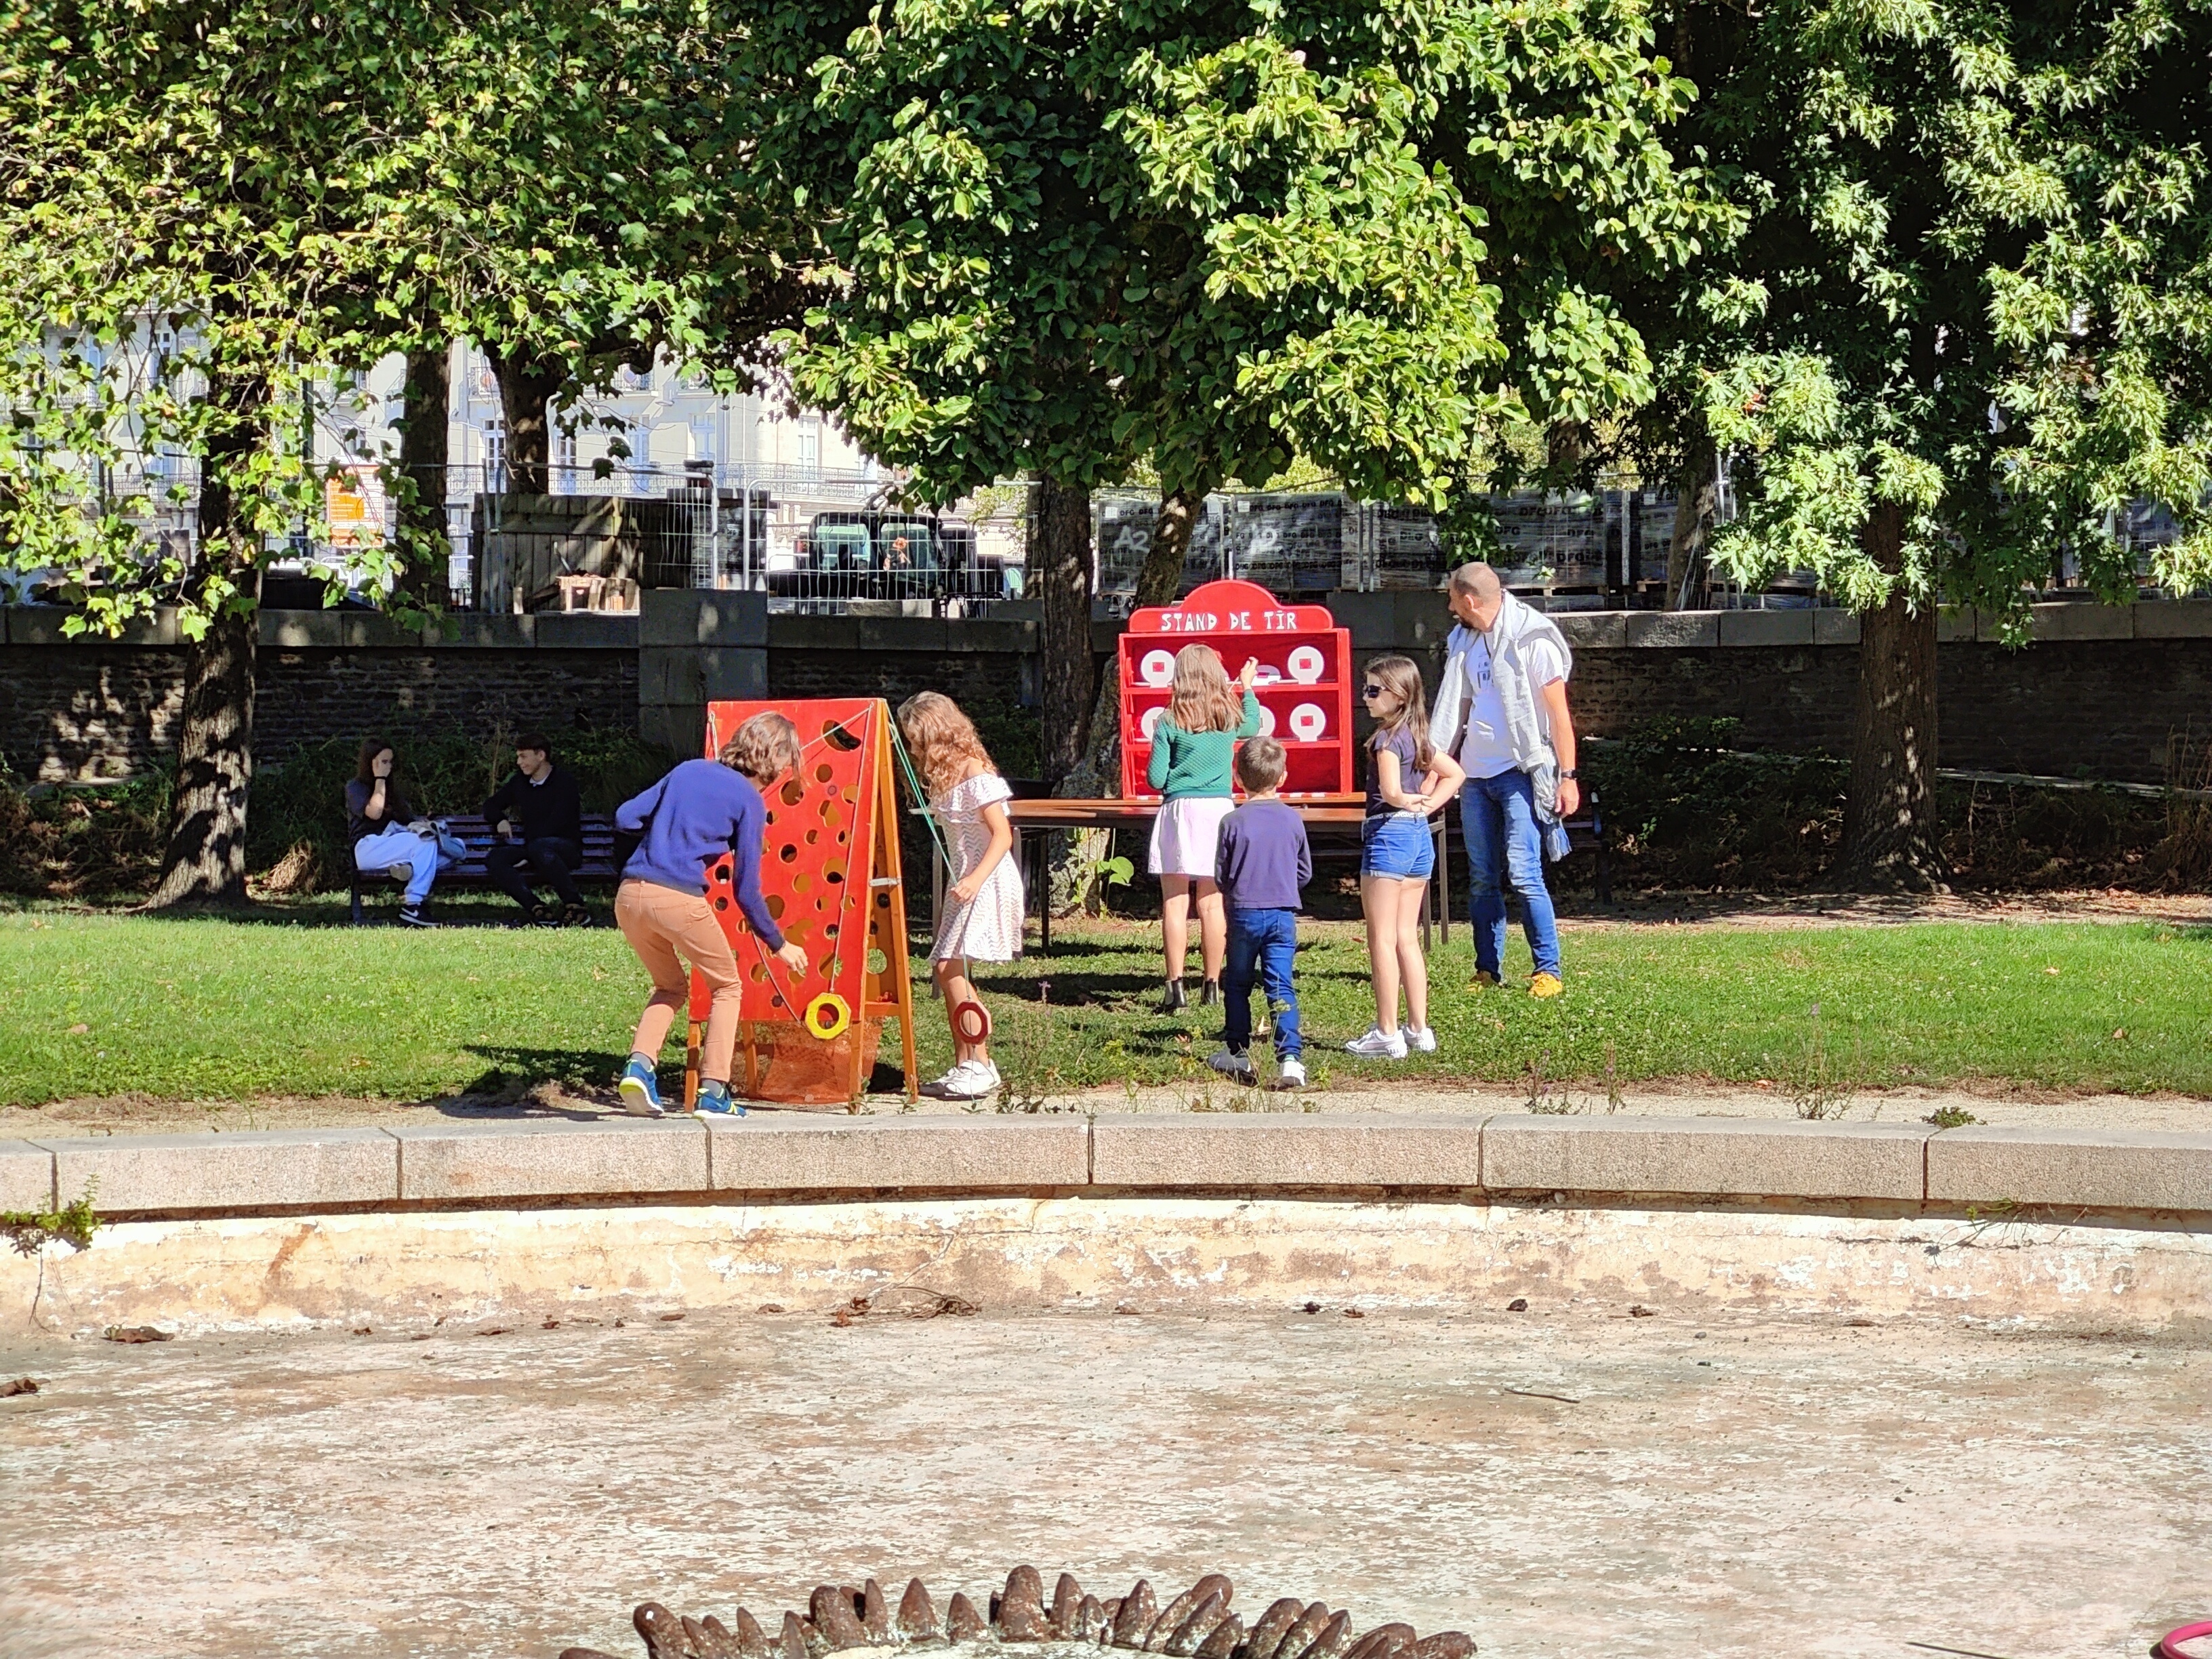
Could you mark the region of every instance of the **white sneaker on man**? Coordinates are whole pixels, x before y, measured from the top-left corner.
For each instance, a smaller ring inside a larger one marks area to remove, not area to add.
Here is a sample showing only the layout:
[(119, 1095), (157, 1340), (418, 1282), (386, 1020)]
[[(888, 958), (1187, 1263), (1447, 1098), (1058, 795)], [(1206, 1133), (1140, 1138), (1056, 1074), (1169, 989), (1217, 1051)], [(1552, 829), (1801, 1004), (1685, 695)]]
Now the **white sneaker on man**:
[(1305, 1070), (1301, 1060), (1294, 1057), (1285, 1057), (1280, 1060), (1279, 1074), (1274, 1085), (1278, 1090), (1293, 1090), (1304, 1087), (1307, 1080)]
[(1346, 1052), (1360, 1057), (1401, 1060), (1407, 1056), (1407, 1049), (1405, 1035), (1401, 1030), (1385, 1033), (1377, 1027), (1372, 1028), (1363, 1036), (1346, 1044)]
[(1224, 1046), (1209, 1056), (1208, 1064), (1212, 1069), (1243, 1083), (1250, 1084), (1255, 1080), (1255, 1066), (1249, 1053), (1238, 1053)]
[(1434, 1053), (1438, 1045), (1432, 1027), (1417, 1028), (1403, 1028), (1403, 1034), (1411, 1050), (1422, 1053)]
[(994, 1063), (986, 1060), (971, 1060), (959, 1062), (941, 1077), (925, 1087), (923, 1092), (936, 1097), (962, 1100), (981, 1099), (1001, 1086), (1002, 1078)]

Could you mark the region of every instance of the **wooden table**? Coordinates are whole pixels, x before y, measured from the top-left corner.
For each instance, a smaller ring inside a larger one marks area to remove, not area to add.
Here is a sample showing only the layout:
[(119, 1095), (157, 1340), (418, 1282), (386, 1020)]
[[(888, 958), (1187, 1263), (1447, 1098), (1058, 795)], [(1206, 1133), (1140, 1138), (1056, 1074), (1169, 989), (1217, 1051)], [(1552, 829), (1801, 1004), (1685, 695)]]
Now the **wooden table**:
[[(1017, 799), (1007, 803), (1008, 816), (1015, 834), (1014, 856), (1020, 861), (1025, 881), (1034, 878), (1042, 951), (1052, 950), (1049, 872), (1042, 859), (1029, 860), (1028, 840), (1060, 832), (1149, 827), (1162, 805), (1156, 798), (1086, 799), (1054, 798)], [(1364, 793), (1285, 795), (1282, 801), (1298, 813), (1310, 832), (1318, 830), (1332, 839), (1347, 834), (1355, 842), (1366, 812)], [(1449, 905), (1441, 879), (1432, 879), (1423, 921), (1423, 943), (1426, 949), (1431, 921), (1436, 921), (1449, 940)], [(940, 915), (945, 871), (933, 837), (933, 919)], [(1440, 812), (1431, 821), (1431, 834), (1438, 847), (1437, 877), (1442, 877), (1447, 812)]]

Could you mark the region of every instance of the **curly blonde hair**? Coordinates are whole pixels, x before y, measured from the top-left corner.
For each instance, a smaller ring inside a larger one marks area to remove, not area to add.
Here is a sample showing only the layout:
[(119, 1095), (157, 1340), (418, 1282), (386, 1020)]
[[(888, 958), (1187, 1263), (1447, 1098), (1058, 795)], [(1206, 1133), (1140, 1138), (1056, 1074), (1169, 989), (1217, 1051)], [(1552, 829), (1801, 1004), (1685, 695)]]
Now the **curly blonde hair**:
[(1233, 731), (1243, 722), (1242, 698), (1218, 653), (1209, 646), (1194, 642), (1181, 648), (1175, 659), (1169, 718), (1185, 732)]
[(784, 714), (765, 711), (746, 720), (718, 751), (719, 762), (747, 777), (757, 786), (764, 786), (798, 764), (802, 752), (796, 726)]
[(955, 785), (966, 764), (972, 761), (990, 770), (994, 765), (972, 721), (949, 696), (933, 691), (922, 691), (908, 699), (897, 710), (897, 723), (928, 794), (934, 799)]

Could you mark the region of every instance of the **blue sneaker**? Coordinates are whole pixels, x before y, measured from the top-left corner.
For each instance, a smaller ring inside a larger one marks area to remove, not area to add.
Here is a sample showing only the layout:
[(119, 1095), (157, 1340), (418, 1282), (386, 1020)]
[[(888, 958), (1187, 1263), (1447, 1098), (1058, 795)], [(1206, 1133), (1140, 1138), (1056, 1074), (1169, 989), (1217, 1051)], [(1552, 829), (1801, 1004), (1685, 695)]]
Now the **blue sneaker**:
[(746, 1105), (732, 1098), (726, 1084), (702, 1081), (696, 1099), (694, 1115), (702, 1118), (719, 1117), (742, 1117), (746, 1115)]
[(658, 1091), (654, 1068), (648, 1063), (633, 1060), (627, 1066), (618, 1083), (618, 1091), (625, 1110), (631, 1115), (656, 1119), (665, 1115)]

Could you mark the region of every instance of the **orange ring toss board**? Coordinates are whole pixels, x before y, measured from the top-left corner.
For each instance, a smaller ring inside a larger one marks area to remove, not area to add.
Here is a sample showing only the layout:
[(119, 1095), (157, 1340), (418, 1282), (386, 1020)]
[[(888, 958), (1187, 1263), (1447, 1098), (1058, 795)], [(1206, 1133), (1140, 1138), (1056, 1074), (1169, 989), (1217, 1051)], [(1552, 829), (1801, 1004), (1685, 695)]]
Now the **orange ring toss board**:
[[(866, 1084), (882, 1021), (898, 1019), (906, 1093), (914, 1099), (918, 1084), (889, 705), (879, 698), (726, 702), (708, 704), (703, 753), (710, 758), (750, 717), (767, 711), (786, 714), (798, 729), (801, 761), (762, 791), (766, 809), (760, 884), (763, 900), (781, 930), (807, 953), (808, 969), (794, 975), (750, 931), (737, 902), (732, 857), (725, 855), (707, 866), (706, 897), (737, 955), (741, 978), (742, 1075), (731, 1080), (747, 1097), (781, 1103), (857, 1106)], [(841, 1001), (850, 1024), (825, 1036), (805, 1016), (825, 994)], [(690, 999), (695, 1047), (712, 997), (702, 976), (693, 974)], [(696, 1091), (696, 1062), (687, 1066), (687, 1104)]]

